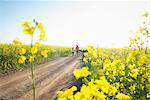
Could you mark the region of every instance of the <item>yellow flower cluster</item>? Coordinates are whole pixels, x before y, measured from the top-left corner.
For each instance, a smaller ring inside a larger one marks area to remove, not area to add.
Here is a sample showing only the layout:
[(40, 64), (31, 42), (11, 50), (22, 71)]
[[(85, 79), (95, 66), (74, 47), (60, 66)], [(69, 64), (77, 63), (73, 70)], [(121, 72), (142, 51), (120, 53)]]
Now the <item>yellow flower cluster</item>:
[(30, 56), (29, 59), (29, 61), (30, 63), (34, 61), (34, 56)]
[(24, 33), (29, 35), (32, 36), (35, 30), (35, 27), (32, 26), (30, 22), (25, 21), (22, 25), (23, 29), (24, 27), (23, 31)]
[(124, 94), (120, 93), (117, 95), (117, 99), (120, 100), (130, 100), (132, 99), (128, 96)]
[(143, 13), (143, 17), (147, 17), (150, 16), (150, 12), (146, 11)]
[[(22, 24), (21, 24), (23, 28), (23, 33), (27, 34), (31, 36), (33, 36), (34, 31), (35, 33), (36, 26), (33, 26), (31, 23), (31, 22), (26, 21)], [(40, 32), (39, 36), (39, 40), (44, 40), (46, 35), (46, 33), (43, 27), (42, 23), (38, 22), (36, 22), (37, 27), (39, 30), (39, 34)]]
[(41, 55), (46, 58), (48, 57), (48, 50), (43, 50), (45, 51), (41, 51)]
[(21, 64), (23, 64), (25, 62), (26, 58), (25, 56), (22, 56), (20, 57), (18, 62)]
[(36, 46), (33, 46), (31, 49), (31, 54), (36, 54), (38, 49)]
[[(148, 71), (148, 66), (146, 70), (145, 68), (145, 64), (150, 64), (150, 62), (146, 59), (148, 59), (148, 55), (147, 54), (143, 54), (143, 52), (132, 51), (128, 51), (125, 49), (114, 49), (116, 50), (110, 49), (97, 49), (93, 47), (89, 47), (91, 51), (84, 53), (84, 63), (87, 65), (81, 69), (76, 69), (73, 74), (77, 78), (75, 79), (83, 78), (82, 83), (83, 81), (82, 87), (81, 85), (80, 90), (71, 94), (72, 100), (105, 100), (109, 99), (120, 100), (129, 100), (133, 99), (133, 100), (145, 98), (145, 90), (143, 89), (147, 89), (149, 85), (145, 85), (144, 81), (148, 80), (148, 76), (150, 75), (150, 71)], [(95, 52), (98, 54), (97, 59), (91, 54), (89, 53), (93, 53)], [(62, 97), (58, 96), (57, 96), (59, 100)], [(63, 93), (66, 91), (60, 91)], [(65, 97), (68, 98), (68, 96)]]
[[(74, 91), (76, 91), (78, 89), (73, 89), (75, 90), (71, 89), (76, 87), (73, 86), (72, 88), (68, 89), (64, 91), (61, 91), (57, 92), (57, 99), (60, 100), (68, 100), (66, 99), (75, 100), (106, 100), (107, 95), (110, 96), (115, 96), (115, 94), (118, 99), (119, 100), (130, 100), (130, 97), (126, 95), (121, 93), (120, 95), (120, 92), (117, 96), (116, 93), (117, 95), (117, 90), (114, 86), (109, 84), (104, 76), (100, 77), (100, 79), (93, 81), (95, 80), (90, 81), (87, 85), (83, 84), (80, 90), (81, 91), (79, 91), (74, 94)], [(125, 99), (122, 99), (123, 98)]]
[(117, 90), (114, 86), (109, 84), (109, 83), (103, 75), (101, 78), (100, 76), (100, 79), (95, 81), (96, 84), (98, 85), (99, 89), (109, 96), (115, 96), (117, 92)]
[(19, 54), (22, 55), (26, 53), (26, 49), (22, 48), (23, 49), (19, 50)]
[(137, 69), (132, 69), (130, 73), (130, 76), (135, 79), (137, 78), (137, 76), (139, 73), (138, 74), (139, 70)]
[(75, 79), (78, 79), (82, 77), (86, 77), (91, 74), (88, 70), (88, 68), (86, 67), (82, 67), (82, 69), (75, 69), (73, 73), (75, 74), (73, 75), (77, 78)]
[(27, 57), (23, 56), (26, 52), (26, 49), (23, 48), (19, 50), (19, 53), (21, 56), (18, 61), (20, 63), (18, 64), (23, 64), (25, 62), (26, 58)]
[(41, 45), (41, 43), (39, 42), (35, 42), (35, 45), (34, 46), (39, 48)]
[[(39, 49), (41, 45), (40, 42), (36, 42), (34, 43), (36, 44), (32, 45), (33, 34), (35, 30), (36, 26), (34, 28), (31, 23), (27, 21), (26, 21), (22, 24), (23, 30), (24, 33), (29, 35), (32, 36), (31, 39), (31, 47), (30, 54), (31, 54), (28, 59), (30, 63), (33, 62), (36, 56), (35, 55), (37, 54), (38, 50)], [(45, 31), (42, 24), (38, 22), (36, 22), (36, 24), (38, 28), (40, 31), (40, 40), (44, 40), (44, 39), (46, 35)], [(42, 52), (41, 50), (41, 55), (46, 58), (48, 57), (48, 50), (43, 50)], [(24, 63), (26, 59), (25, 58), (27, 57), (24, 56), (22, 56), (20, 57), (18, 62), (21, 64), (23, 64)], [(22, 48), (23, 49), (19, 50), (19, 54), (22, 55), (24, 55), (26, 52), (26, 50)]]
[[(71, 96), (71, 100), (132, 100), (146, 100), (150, 98), (150, 59), (150, 50), (148, 47), (150, 31), (149, 28), (149, 23), (147, 19), (149, 19), (150, 18), (150, 14), (147, 10), (145, 13), (144, 11), (143, 17), (145, 21), (139, 28), (134, 37), (130, 38), (130, 47), (128, 48), (97, 48), (90, 46), (85, 49), (89, 52), (84, 53), (83, 59), (85, 67), (81, 69), (76, 69), (73, 74), (76, 78), (77, 79), (81, 78), (81, 83), (78, 84), (82, 84), (78, 91), (72, 91)], [(65, 100), (69, 100), (67, 94)], [(61, 99), (60, 95), (57, 99)], [(60, 92), (65, 93), (65, 90)]]
[(40, 31), (40, 39), (38, 40), (44, 40), (44, 39), (46, 35), (46, 33), (41, 22), (40, 24), (38, 21), (38, 27)]
[(22, 45), (23, 44), (19, 38), (17, 38), (11, 42), (14, 44), (17, 45)]
[(106, 97), (103, 92), (100, 92), (97, 85), (95, 84), (93, 83), (95, 82), (90, 81), (92, 82), (90, 82), (86, 85), (83, 84), (79, 92), (77, 92), (74, 96), (74, 100), (105, 100)]
[(149, 11), (145, 11), (142, 16), (143, 16), (142, 21), (142, 23), (137, 30), (135, 35), (132, 37), (130, 37), (129, 46), (134, 49), (137, 48), (141, 50), (141, 49), (146, 48), (147, 48), (148, 44), (147, 41), (149, 38), (150, 32), (149, 27), (150, 19), (149, 21), (150, 16), (150, 12)]
[(57, 99), (60, 100), (69, 100), (67, 99), (71, 100), (75, 100), (72, 98), (74, 98), (73, 96), (73, 92), (77, 90), (77, 87), (75, 86), (71, 86), (73, 87), (64, 91), (65, 92), (59, 91), (57, 93)]

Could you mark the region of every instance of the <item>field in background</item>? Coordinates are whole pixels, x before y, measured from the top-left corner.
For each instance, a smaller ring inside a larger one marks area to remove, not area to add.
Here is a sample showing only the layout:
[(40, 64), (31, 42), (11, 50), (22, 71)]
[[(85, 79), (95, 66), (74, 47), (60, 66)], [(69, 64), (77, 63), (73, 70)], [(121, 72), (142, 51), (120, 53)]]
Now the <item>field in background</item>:
[[(2, 75), (6, 74), (11, 71), (14, 71), (22, 69), (25, 67), (30, 66), (30, 62), (28, 61), (27, 61), (23, 64), (19, 64), (18, 61), (20, 56), (19, 54), (19, 50), (23, 48), (27, 50), (28, 51), (29, 51), (30, 51), (31, 47), (32, 46), (24, 45), (8, 44), (4, 44), (0, 43), (0, 75)], [(38, 51), (35, 58), (34, 64), (39, 64), (44, 62), (52, 58), (54, 58), (67, 55), (71, 54), (71, 48), (64, 47), (54, 46), (41, 46), (38, 50)], [(42, 53), (40, 52), (44, 50), (48, 50), (48, 58), (43, 58), (41, 54)], [(28, 57), (32, 54), (28, 54), (30, 53), (28, 52), (25, 55), (27, 57)]]

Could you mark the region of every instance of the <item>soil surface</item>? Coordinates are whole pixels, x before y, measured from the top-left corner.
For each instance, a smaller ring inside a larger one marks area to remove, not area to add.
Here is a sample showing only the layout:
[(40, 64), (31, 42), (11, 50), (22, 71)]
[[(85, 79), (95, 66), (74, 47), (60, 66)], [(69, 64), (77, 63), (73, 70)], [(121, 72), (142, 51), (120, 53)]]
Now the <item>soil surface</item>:
[[(35, 67), (35, 71), (36, 87), (36, 94), (37, 100), (53, 100), (56, 96), (56, 92), (61, 89), (70, 86), (73, 82), (73, 76), (72, 74), (74, 69), (80, 66), (80, 60), (81, 56), (80, 55), (78, 55), (73, 56), (61, 57), (51, 61), (39, 65)], [(0, 100), (33, 100), (32, 93), (32, 86), (31, 73), (30, 68), (29, 68), (22, 71), (14, 73), (11, 74), (3, 77), (0, 77)]]

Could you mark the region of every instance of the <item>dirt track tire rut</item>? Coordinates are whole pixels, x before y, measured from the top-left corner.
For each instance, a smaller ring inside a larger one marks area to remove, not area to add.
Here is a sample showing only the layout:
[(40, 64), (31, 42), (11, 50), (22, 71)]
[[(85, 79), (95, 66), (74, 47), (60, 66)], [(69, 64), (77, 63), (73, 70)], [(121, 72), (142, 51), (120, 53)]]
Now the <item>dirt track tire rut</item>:
[[(65, 57), (61, 59), (56, 59), (58, 60), (49, 62), (46, 64), (39, 65), (36, 70), (35, 72), (36, 76), (36, 84), (37, 96), (39, 100), (46, 97), (45, 95), (46, 93), (44, 95), (44, 91), (48, 93), (49, 89), (48, 91), (46, 88), (50, 87), (49, 83), (53, 83), (55, 82), (50, 82), (54, 79), (58, 79), (57, 76), (60, 79), (64, 79), (64, 77), (60, 78), (62, 72), (63, 73), (66, 69), (67, 65), (73, 66), (72, 65), (72, 64), (76, 64), (79, 57), (80, 56), (76, 56), (72, 57)], [(29, 99), (27, 100), (32, 100), (32, 84), (31, 77), (28, 76), (31, 76), (30, 70), (28, 70), (23, 72), (24, 75), (20, 76), (19, 78), (19, 75), (16, 79), (8, 81), (9, 82), (2, 81), (2, 84), (0, 86), (0, 99), (9, 100), (16, 100), (16, 99), (20, 100), (24, 100)], [(67, 73), (73, 70), (71, 68)], [(65, 72), (62, 76), (64, 75), (65, 77), (66, 73)], [(58, 80), (54, 81), (57, 82)], [(44, 88), (47, 90), (42, 89)], [(43, 92), (41, 92), (42, 90)]]

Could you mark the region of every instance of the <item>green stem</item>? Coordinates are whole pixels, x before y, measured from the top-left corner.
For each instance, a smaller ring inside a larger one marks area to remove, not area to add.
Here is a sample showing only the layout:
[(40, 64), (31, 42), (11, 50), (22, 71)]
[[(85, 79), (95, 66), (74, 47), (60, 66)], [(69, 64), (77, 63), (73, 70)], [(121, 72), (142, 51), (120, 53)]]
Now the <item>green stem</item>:
[(148, 42), (148, 36), (147, 34), (147, 39), (146, 43), (145, 54), (147, 54), (148, 44), (149, 40)]
[(31, 40), (31, 49), (32, 47), (33, 39), (33, 35), (32, 33)]
[[(31, 61), (31, 69), (32, 79), (32, 83), (33, 95), (33, 100), (36, 100), (35, 87), (35, 76), (34, 72), (35, 68), (34, 70), (34, 65)], [(31, 40), (31, 49), (32, 47), (33, 43), (32, 45), (33, 41), (33, 35), (32, 33)]]
[(31, 68), (32, 78), (32, 82), (33, 94), (33, 100), (36, 100), (35, 87), (35, 78), (34, 69), (34, 65), (35, 64), (31, 63)]

